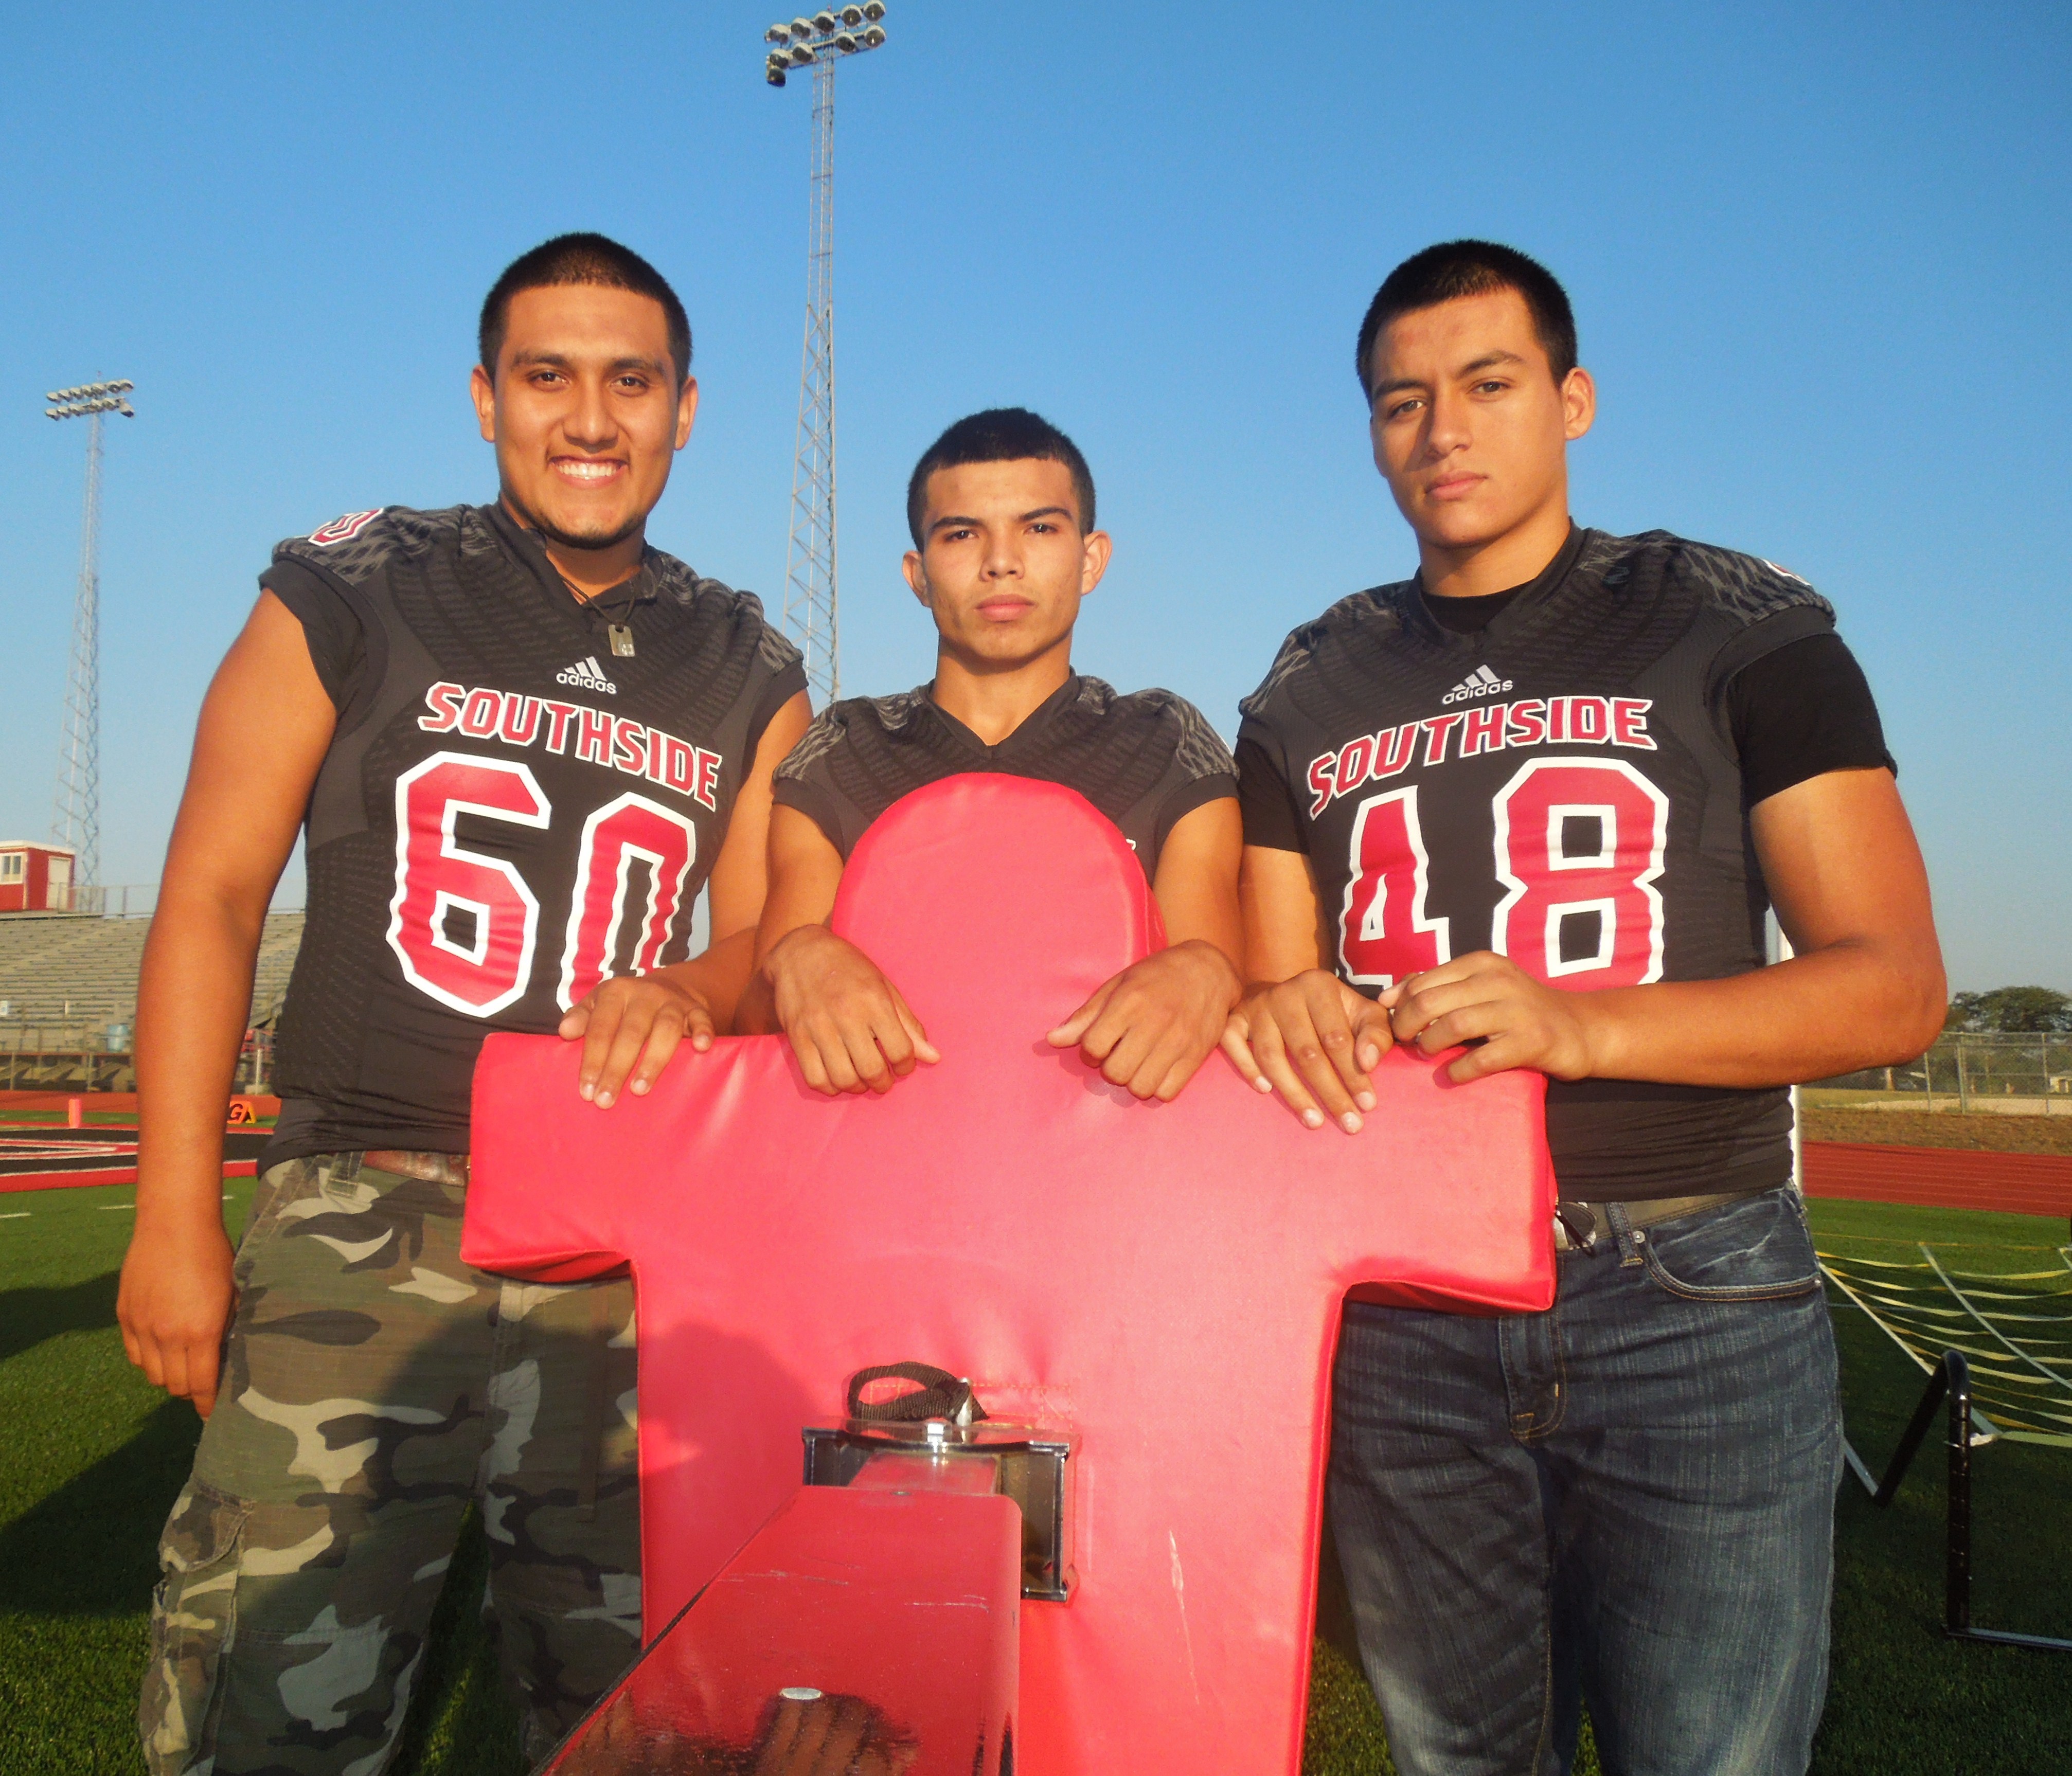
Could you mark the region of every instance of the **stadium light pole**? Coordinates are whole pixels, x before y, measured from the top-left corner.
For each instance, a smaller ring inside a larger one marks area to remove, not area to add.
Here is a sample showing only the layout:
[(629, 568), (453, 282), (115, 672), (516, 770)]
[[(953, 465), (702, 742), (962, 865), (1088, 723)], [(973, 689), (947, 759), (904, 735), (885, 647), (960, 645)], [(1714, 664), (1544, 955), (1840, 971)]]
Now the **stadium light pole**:
[(783, 618), (804, 652), (806, 674), (823, 707), (839, 693), (837, 601), (834, 350), (832, 282), (832, 171), (835, 68), (844, 57), (876, 48), (886, 41), (882, 0), (871, 0), (773, 24), (766, 33), (765, 80), (781, 89), (791, 73), (811, 68), (814, 80), (806, 310)]
[(88, 420), (81, 556), (52, 828), (53, 840), (75, 849), (74, 906), (82, 887), (100, 880), (98, 809), (98, 590), (97, 554), (103, 417), (111, 412), (134, 418), (135, 413), (127, 397), (134, 387), (131, 380), (117, 379), (47, 392), (46, 413), (53, 421), (82, 417)]

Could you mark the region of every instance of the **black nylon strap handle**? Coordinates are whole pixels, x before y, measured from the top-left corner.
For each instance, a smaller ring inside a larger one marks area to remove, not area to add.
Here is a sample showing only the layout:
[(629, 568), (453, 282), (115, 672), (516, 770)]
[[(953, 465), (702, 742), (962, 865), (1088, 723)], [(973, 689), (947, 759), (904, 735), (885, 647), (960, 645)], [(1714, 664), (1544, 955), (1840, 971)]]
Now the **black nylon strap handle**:
[[(847, 1409), (849, 1418), (858, 1422), (915, 1423), (935, 1419), (959, 1421), (968, 1404), (970, 1420), (983, 1420), (987, 1415), (974, 1398), (970, 1383), (931, 1365), (915, 1361), (870, 1367), (852, 1375), (847, 1386)], [(902, 1379), (914, 1382), (916, 1388), (880, 1402), (865, 1404), (861, 1396), (871, 1383), (883, 1379)]]

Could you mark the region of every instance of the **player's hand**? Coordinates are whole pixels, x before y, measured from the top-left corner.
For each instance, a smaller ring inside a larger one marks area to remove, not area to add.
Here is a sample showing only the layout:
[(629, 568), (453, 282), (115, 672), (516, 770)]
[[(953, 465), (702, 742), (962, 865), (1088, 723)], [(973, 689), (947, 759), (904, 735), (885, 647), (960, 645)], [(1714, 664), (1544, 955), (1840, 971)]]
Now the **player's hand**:
[(623, 1090), (644, 1096), (680, 1045), (687, 1039), (696, 1052), (709, 1050), (715, 1037), (715, 1022), (709, 1005), (701, 994), (676, 982), (666, 972), (648, 976), (615, 977), (603, 982), (565, 1015), (557, 1029), (563, 1039), (584, 1042), (578, 1087), (580, 1096), (602, 1109), (610, 1108)]
[(1226, 1020), (1243, 985), (1229, 959), (1212, 944), (1193, 939), (1149, 955), (1107, 981), (1046, 1038), (1054, 1047), (1077, 1046), (1087, 1065), (1099, 1067), (1104, 1078), (1141, 1099), (1174, 1100), (1221, 1039)]
[(919, 1063), (940, 1059), (919, 1021), (895, 988), (864, 953), (820, 924), (807, 924), (787, 933), (767, 955), (761, 970), (771, 985), (775, 1018), (788, 1039), (809, 1087), (829, 1095), (886, 1091)]
[(1362, 1128), (1361, 1112), (1373, 1110), (1377, 1100), (1368, 1075), (1393, 1042), (1386, 1003), (1368, 1000), (1327, 971), (1312, 968), (1279, 983), (1262, 983), (1248, 989), (1229, 1016), (1222, 1040), (1224, 1051), (1247, 1079), (1262, 1093), (1277, 1091), (1309, 1128), (1322, 1128), (1327, 1116), (1350, 1134)]
[(220, 1219), (195, 1227), (137, 1227), (121, 1269), (117, 1310), (127, 1358), (155, 1385), (191, 1401), (204, 1420), (214, 1408), (224, 1333), (234, 1306), (232, 1248)]
[(1396, 1038), (1429, 1055), (1472, 1042), (1478, 1044), (1447, 1067), (1449, 1078), (1462, 1083), (1512, 1068), (1530, 1068), (1569, 1081), (1593, 1074), (1592, 1033), (1597, 994), (1560, 991), (1537, 980), (1508, 958), (1485, 952), (1471, 953), (1405, 980), (1396, 991), (1391, 1020)]

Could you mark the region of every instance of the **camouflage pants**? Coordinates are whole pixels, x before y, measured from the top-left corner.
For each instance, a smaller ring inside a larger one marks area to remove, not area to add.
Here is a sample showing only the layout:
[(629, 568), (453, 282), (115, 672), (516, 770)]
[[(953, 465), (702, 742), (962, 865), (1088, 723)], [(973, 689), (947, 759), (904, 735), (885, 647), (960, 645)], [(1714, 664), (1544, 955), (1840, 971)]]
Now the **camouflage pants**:
[(219, 1399), (165, 1532), (139, 1721), (149, 1770), (229, 1776), (375, 1776), (388, 1765), (421, 1660), (428, 1624), (471, 1500), (480, 1500), (491, 1556), (486, 1610), (506, 1679), (524, 1709), (527, 1753), (543, 1755), (638, 1651), (639, 1592), (631, 1289), (626, 1281), (561, 1286), (520, 1284), (469, 1268), (458, 1257), (464, 1185), (373, 1169), (352, 1153), (287, 1161), (265, 1174), (236, 1263), (239, 1297)]

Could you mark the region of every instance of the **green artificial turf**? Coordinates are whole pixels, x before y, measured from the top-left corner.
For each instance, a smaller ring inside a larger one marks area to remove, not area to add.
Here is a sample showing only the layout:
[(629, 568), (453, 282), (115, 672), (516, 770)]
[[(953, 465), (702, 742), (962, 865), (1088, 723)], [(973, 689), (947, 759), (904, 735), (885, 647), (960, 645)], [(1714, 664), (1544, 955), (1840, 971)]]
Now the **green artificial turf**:
[[(128, 1367), (113, 1322), (115, 1288), (134, 1190), (121, 1186), (0, 1195), (0, 1776), (137, 1770), (134, 1708), (158, 1530), (190, 1461), (199, 1423), (186, 1405), (166, 1403)], [(1834, 1676), (1813, 1767), (1823, 1775), (2062, 1773), (2072, 1763), (2072, 1656), (1950, 1643), (1941, 1637), (1942, 1464), (1933, 1441), (1889, 1511), (1877, 1512), (1852, 1481), (1839, 1500)], [(1996, 1443), (1975, 1454), (1975, 1618), (1983, 1625), (2072, 1637), (2072, 1452)], [(484, 1560), (472, 1530), (442, 1601), (397, 1776), (518, 1776), (515, 1729), (478, 1614)], [(1905, 1258), (1914, 1240), (1968, 1246), (1965, 1268), (2041, 1268), (2066, 1233), (2062, 1221), (1818, 1200), (1811, 1206), (1817, 1235), (1832, 1249)], [(1377, 1710), (1337, 1630), (1318, 1642), (1311, 1691), (1307, 1776), (1372, 1776), (1391, 1770)], [(1846, 1302), (1836, 1311), (1850, 1436), (1873, 1468), (1881, 1468), (1922, 1385), (1919, 1370)], [(232, 1227), (240, 1225), (252, 1181), (226, 1185)], [(1593, 1776), (1597, 1762), (1586, 1745), (1578, 1772)]]

